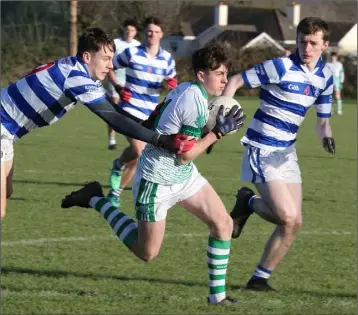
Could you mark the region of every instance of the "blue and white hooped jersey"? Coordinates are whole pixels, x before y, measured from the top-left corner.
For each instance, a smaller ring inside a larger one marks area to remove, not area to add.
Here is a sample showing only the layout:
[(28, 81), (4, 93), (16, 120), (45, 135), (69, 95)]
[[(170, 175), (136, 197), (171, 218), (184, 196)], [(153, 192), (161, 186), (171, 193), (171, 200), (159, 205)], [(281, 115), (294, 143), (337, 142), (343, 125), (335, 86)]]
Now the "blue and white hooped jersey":
[(132, 92), (132, 98), (127, 102), (121, 101), (120, 106), (125, 110), (136, 117), (144, 120), (150, 115), (158, 103), (161, 85), (163, 80), (167, 80), (176, 76), (175, 62), (171, 54), (164, 49), (160, 48), (156, 57), (152, 58), (147, 54), (145, 46), (141, 45), (140, 46), (127, 48), (113, 59), (114, 69), (126, 68), (126, 82), (125, 87)]
[(66, 113), (73, 108), (77, 101), (89, 106), (102, 101), (107, 97), (100, 81), (95, 82), (90, 76), (86, 65), (79, 58), (70, 56), (58, 60), (38, 67), (33, 70), (20, 79), (1, 90), (1, 135), (9, 139), (17, 140), (33, 129), (43, 127), (54, 123)]
[(291, 56), (272, 59), (259, 64), (248, 70), (241, 73), (246, 86), (250, 88), (261, 87), (260, 96), (260, 105), (248, 127), (246, 134), (241, 140), (242, 143), (270, 151), (283, 150), (291, 146), (295, 143), (298, 130), (305, 117), (306, 113), (310, 106), (314, 105), (316, 109), (318, 117), (330, 117), (332, 104), (333, 80), (332, 73), (321, 59), (317, 62), (315, 69), (311, 72), (307, 67), (302, 64), (298, 54), (292, 54)]

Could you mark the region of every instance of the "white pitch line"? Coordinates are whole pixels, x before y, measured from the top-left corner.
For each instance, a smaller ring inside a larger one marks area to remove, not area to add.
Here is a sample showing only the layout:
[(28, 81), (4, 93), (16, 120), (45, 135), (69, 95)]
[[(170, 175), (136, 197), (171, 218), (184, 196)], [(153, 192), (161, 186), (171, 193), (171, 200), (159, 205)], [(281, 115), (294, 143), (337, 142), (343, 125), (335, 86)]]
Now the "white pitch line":
[[(117, 237), (113, 235), (94, 235), (92, 236), (85, 236), (87, 237), (79, 236), (68, 237), (50, 238), (28, 239), (24, 239), (9, 241), (2, 241), (0, 246), (7, 247), (11, 247), (29, 245), (40, 245), (49, 243), (68, 242), (84, 242), (96, 240), (102, 240), (117, 239)], [(356, 235), (358, 232), (344, 231), (301, 231), (298, 235), (321, 236), (341, 236)], [(175, 234), (167, 233), (164, 237), (170, 238), (193, 237), (206, 237), (209, 235), (205, 233), (187, 233)], [(267, 233), (245, 233), (245, 236), (269, 236), (269, 232)]]

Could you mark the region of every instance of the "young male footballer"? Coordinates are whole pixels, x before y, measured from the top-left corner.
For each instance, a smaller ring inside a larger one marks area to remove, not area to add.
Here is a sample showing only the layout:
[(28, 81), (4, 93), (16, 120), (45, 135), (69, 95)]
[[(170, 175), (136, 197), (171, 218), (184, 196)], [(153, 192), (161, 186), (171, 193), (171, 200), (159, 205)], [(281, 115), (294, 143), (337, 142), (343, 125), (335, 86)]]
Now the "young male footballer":
[(188, 136), (197, 141), (191, 150), (183, 154), (173, 154), (149, 144), (143, 149), (135, 175), (132, 189), (137, 222), (114, 206), (104, 198), (101, 186), (98, 182), (88, 183), (85, 187), (66, 196), (62, 202), (62, 207), (66, 208), (74, 206), (92, 207), (104, 217), (116, 235), (136, 256), (145, 261), (150, 261), (158, 255), (164, 238), (167, 212), (174, 205), (179, 205), (208, 225), (209, 231), (207, 250), (207, 258), (209, 277), (209, 289), (208, 304), (233, 305), (237, 302), (226, 295), (226, 276), (230, 250), (233, 221), (226, 210), (224, 204), (213, 188), (199, 172), (192, 161), (202, 154), (212, 144), (230, 132), (242, 128), (244, 117), (236, 105), (225, 117), (222, 106), (217, 115), (216, 124), (213, 129), (202, 137), (202, 130), (208, 120), (208, 95), (220, 96), (227, 82), (227, 74), (230, 62), (228, 55), (222, 46), (215, 43), (195, 52), (192, 57), (192, 63), (195, 75), (195, 81), (182, 83), (167, 95), (164, 101), (149, 119), (156, 131), (162, 134), (180, 133)]
[(12, 183), (13, 171), (13, 143), (28, 133), (33, 129), (47, 126), (54, 123), (70, 110), (78, 102), (82, 103), (114, 129), (121, 134), (165, 148), (175, 152), (179, 151), (185, 151), (193, 145), (193, 141), (187, 142), (184, 135), (175, 136), (163, 135), (148, 129), (119, 113), (112, 104), (98, 80), (103, 80), (113, 67), (112, 62), (115, 47), (112, 39), (102, 30), (97, 27), (86, 31), (79, 38), (77, 56), (73, 57), (69, 56), (38, 67), (15, 82), (1, 90), (1, 218), (5, 217), (6, 201), (13, 191)]
[(267, 281), (290, 248), (302, 224), (302, 197), (301, 176), (296, 154), (295, 143), (298, 130), (305, 117), (307, 111), (312, 105), (317, 113), (316, 132), (325, 150), (331, 154), (335, 154), (335, 145), (330, 124), (333, 83), (332, 73), (323, 62), (321, 55), (328, 47), (329, 32), (327, 23), (319, 18), (313, 17), (307, 17), (300, 22), (297, 28), (297, 52), (287, 57), (277, 58), (263, 62), (250, 69), (231, 77), (223, 94), (232, 97), (237, 90), (243, 86), (250, 88), (261, 87), (260, 96), (260, 105), (248, 127), (247, 131), (241, 142), (246, 147), (243, 159), (240, 180), (253, 183), (259, 193), (260, 197), (247, 187), (243, 187), (238, 191), (236, 203), (231, 213), (234, 222), (233, 237), (238, 237), (250, 215), (255, 212), (264, 219), (274, 224), (276, 228), (266, 244), (262, 257), (247, 285), (248, 289), (264, 291), (273, 290)]

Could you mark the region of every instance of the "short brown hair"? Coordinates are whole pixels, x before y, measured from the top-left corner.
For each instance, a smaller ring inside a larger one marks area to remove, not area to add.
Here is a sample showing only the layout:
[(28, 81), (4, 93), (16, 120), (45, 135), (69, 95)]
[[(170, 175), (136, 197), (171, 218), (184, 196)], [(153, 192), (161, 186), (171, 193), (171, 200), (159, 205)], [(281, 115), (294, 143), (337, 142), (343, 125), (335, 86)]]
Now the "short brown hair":
[(231, 61), (226, 48), (219, 42), (215, 42), (211, 44), (194, 52), (192, 56), (192, 65), (195, 75), (200, 71), (211, 70), (216, 70), (222, 65), (226, 66), (229, 69), (231, 65)]
[(105, 32), (99, 28), (90, 28), (85, 31), (78, 39), (77, 56), (81, 58), (84, 52), (96, 52), (100, 51), (102, 47), (108, 47), (113, 53), (115, 50), (115, 44), (113, 39)]
[(153, 24), (160, 27), (163, 32), (164, 30), (164, 25), (162, 21), (158, 18), (153, 16), (150, 16), (146, 18), (143, 23), (143, 27), (146, 28), (149, 24)]
[(299, 33), (301, 33), (305, 35), (309, 35), (314, 34), (320, 31), (322, 31), (323, 35), (323, 37), (322, 37), (324, 41), (328, 41), (329, 39), (329, 28), (327, 22), (326, 22), (320, 18), (316, 17), (307, 17), (303, 19), (302, 19), (298, 25), (297, 28), (297, 37)]

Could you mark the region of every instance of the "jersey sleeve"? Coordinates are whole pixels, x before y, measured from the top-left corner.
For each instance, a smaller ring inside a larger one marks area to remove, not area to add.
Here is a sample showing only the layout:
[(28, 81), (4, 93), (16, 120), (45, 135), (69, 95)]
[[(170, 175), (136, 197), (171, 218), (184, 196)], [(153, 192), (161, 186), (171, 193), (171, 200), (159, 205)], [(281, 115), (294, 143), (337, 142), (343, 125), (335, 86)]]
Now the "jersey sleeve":
[(169, 59), (168, 60), (168, 67), (166, 71), (165, 81), (171, 78), (173, 78), (177, 75), (176, 70), (176, 66), (174, 58), (170, 55)]
[(114, 70), (128, 67), (129, 66), (129, 62), (131, 57), (130, 48), (126, 48), (120, 53), (115, 55), (113, 59), (113, 62)]
[(269, 60), (258, 64), (252, 68), (242, 72), (241, 74), (243, 78), (246, 87), (250, 88), (254, 88), (259, 87), (266, 84), (270, 84), (279, 83), (286, 71), (286, 69), (282, 58), (274, 58), (276, 59)]
[(69, 74), (68, 78), (66, 79), (64, 87), (65, 89), (64, 91), (65, 95), (75, 101), (78, 101), (82, 103), (87, 106), (101, 102), (106, 98), (106, 93), (101, 84), (94, 81), (83, 73), (78, 73), (78, 71), (74, 71)]
[(331, 117), (332, 103), (333, 83), (333, 76), (331, 75), (327, 81), (326, 84), (325, 88), (322, 93), (318, 96), (314, 104), (315, 109), (316, 107), (317, 117), (326, 118), (327, 118)]
[(202, 129), (206, 124), (208, 116), (208, 105), (206, 101), (201, 97), (197, 94), (192, 91), (188, 91), (182, 98), (178, 106), (178, 113), (180, 121), (180, 128), (179, 133), (180, 133), (196, 138), (200, 138), (202, 131)]

